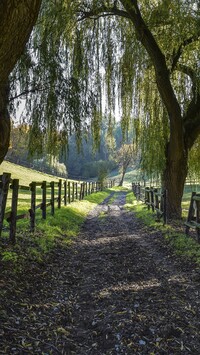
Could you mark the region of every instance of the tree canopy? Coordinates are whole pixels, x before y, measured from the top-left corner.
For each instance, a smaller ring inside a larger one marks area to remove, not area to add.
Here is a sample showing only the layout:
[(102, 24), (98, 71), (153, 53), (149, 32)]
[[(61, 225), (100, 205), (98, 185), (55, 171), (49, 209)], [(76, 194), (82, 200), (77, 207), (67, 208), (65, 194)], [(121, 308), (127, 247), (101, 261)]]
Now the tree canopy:
[[(43, 134), (55, 130), (63, 130), (63, 138), (73, 128), (78, 131), (87, 129), (89, 120), (92, 116), (95, 129), (101, 117), (102, 109), (102, 99), (106, 100), (106, 111), (112, 120), (115, 115), (116, 100), (118, 102), (122, 117), (122, 125), (126, 128), (130, 118), (143, 118), (146, 125), (163, 118), (166, 109), (169, 113), (172, 105), (167, 102), (166, 89), (157, 90), (156, 84), (161, 85), (166, 76), (166, 84), (171, 85), (170, 91), (172, 104), (177, 99), (186, 121), (188, 114), (189, 104), (195, 91), (195, 103), (197, 102), (199, 69), (198, 57), (199, 45), (199, 15), (198, 2), (192, 1), (106, 1), (60, 1), (43, 2), (39, 18), (30, 40), (11, 77), (11, 88), (13, 89), (10, 100), (19, 95), (26, 97), (26, 108), (33, 127), (37, 132), (37, 126), (43, 127)], [(145, 36), (150, 38), (148, 45)], [(188, 144), (192, 145), (193, 138)], [(167, 119), (164, 125), (165, 131)], [(163, 130), (160, 124), (159, 130)], [(159, 75), (159, 64), (161, 72)]]
[[(11, 107), (15, 98), (24, 96), (26, 109), (25, 118), (32, 127), (31, 146), (43, 138), (50, 150), (67, 142), (67, 137), (72, 131), (76, 131), (78, 139), (87, 132), (90, 125), (97, 141), (101, 119), (106, 113), (111, 128), (118, 107), (124, 132), (129, 126), (129, 121), (134, 120), (137, 141), (141, 154), (143, 168), (153, 171), (162, 172), (163, 186), (168, 189), (170, 216), (181, 216), (180, 203), (187, 171), (188, 152), (193, 145), (200, 132), (199, 58), (200, 8), (198, 1), (152, 0), (93, 0), (77, 1), (60, 0), (56, 1), (43, 2), (36, 26), (27, 45), (10, 78), (11, 93), (10, 98)], [(40, 143), (34, 149), (41, 149)]]

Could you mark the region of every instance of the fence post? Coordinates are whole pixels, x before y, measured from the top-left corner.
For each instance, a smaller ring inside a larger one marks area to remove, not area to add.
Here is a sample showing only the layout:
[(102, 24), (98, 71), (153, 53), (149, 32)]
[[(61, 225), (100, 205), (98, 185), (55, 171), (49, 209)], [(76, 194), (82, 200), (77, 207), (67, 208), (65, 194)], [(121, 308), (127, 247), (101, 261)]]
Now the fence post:
[(137, 186), (138, 192), (138, 200), (142, 199), (141, 198), (141, 187), (139, 182)]
[(75, 189), (76, 201), (78, 198), (78, 183), (76, 181), (75, 185)]
[(154, 189), (152, 186), (150, 189), (151, 204), (152, 212), (156, 211), (155, 210), (154, 203)]
[[(199, 224), (200, 222), (200, 201), (196, 200), (195, 203), (196, 201), (196, 223)], [(197, 235), (197, 240), (199, 244), (200, 241), (200, 228), (197, 227), (196, 229)]]
[(71, 201), (71, 189), (70, 186), (71, 188), (70, 182), (69, 180), (68, 183), (68, 202), (70, 205)]
[(150, 191), (148, 187), (145, 187), (145, 204), (147, 201), (148, 211), (150, 208)]
[(64, 204), (66, 207), (67, 203), (67, 180), (65, 180), (64, 183)]
[(11, 175), (10, 173), (3, 173), (2, 178), (2, 184), (0, 194), (0, 236), (2, 231), (3, 226), (3, 222), (5, 213), (7, 198), (9, 186)]
[(85, 183), (81, 183), (80, 186), (80, 200), (82, 200), (84, 196), (84, 190), (83, 192), (84, 184)]
[(46, 181), (43, 181), (41, 186), (42, 190), (42, 207), (41, 205), (42, 213), (42, 218), (45, 219), (46, 219)]
[(167, 192), (166, 188), (163, 192), (163, 224), (165, 225), (167, 222)]
[(83, 182), (82, 186), (83, 184), (82, 189), (82, 199), (84, 199), (85, 195), (85, 182)]
[(61, 198), (62, 184), (62, 179), (59, 179), (58, 186), (58, 206), (59, 210), (61, 207)]
[(30, 231), (33, 232), (34, 232), (35, 226), (35, 213), (36, 197), (36, 182), (31, 182), (29, 186), (30, 186), (31, 194), (31, 207), (29, 211), (30, 213)]
[(76, 183), (72, 182), (72, 202), (74, 202), (75, 198), (75, 184)]
[(155, 204), (156, 214), (158, 218), (159, 216), (159, 212), (158, 214), (159, 206), (159, 202), (158, 193), (158, 189), (156, 188), (154, 189), (155, 197)]
[(13, 179), (11, 187), (12, 189), (12, 196), (11, 211), (11, 215), (9, 223), (10, 224), (10, 228), (9, 241), (13, 244), (15, 244), (16, 240), (16, 231), (17, 213), (18, 198), (19, 184), (19, 179)]
[(55, 184), (53, 180), (51, 183), (50, 181), (51, 193), (51, 214), (53, 217), (55, 210)]

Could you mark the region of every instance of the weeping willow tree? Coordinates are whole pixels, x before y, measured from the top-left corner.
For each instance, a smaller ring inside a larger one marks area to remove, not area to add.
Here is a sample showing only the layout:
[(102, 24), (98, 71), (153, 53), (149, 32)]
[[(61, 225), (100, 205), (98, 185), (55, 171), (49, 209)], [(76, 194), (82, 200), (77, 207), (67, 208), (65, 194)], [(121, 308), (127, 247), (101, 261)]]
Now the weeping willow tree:
[[(112, 37), (113, 41), (108, 39), (108, 46), (110, 54), (110, 60), (108, 69), (109, 79), (107, 83), (108, 97), (112, 104), (115, 91), (115, 83), (118, 83), (119, 98), (122, 112), (122, 126), (127, 129), (130, 117), (139, 118), (140, 122), (138, 126), (141, 135), (139, 141), (141, 145), (143, 167), (150, 172), (158, 170), (162, 173), (162, 185), (168, 192), (168, 216), (172, 218), (181, 218), (181, 203), (184, 185), (188, 170), (188, 154), (195, 142), (200, 132), (200, 106), (199, 83), (199, 22), (200, 18), (199, 5), (197, 1), (151, 1), (122, 0), (120, 1), (104, 1), (97, 5), (93, 1), (93, 6), (86, 10), (82, 17), (96, 20), (100, 18), (106, 19), (107, 26), (112, 25), (110, 31), (117, 30)], [(114, 47), (117, 39), (118, 47)]]
[[(188, 153), (194, 144), (200, 132), (199, 56), (200, 14), (198, 1), (156, 0), (92, 0), (78, 1), (60, 0), (47, 2), (43, 0), (36, 25), (22, 55), (18, 52), (18, 61), (13, 71), (14, 62), (7, 73), (13, 70), (9, 78), (10, 96), (6, 90), (7, 101), (3, 100), (7, 110), (8, 98), (11, 110), (16, 110), (16, 98), (25, 98), (25, 113), (23, 118), (31, 126), (30, 149), (41, 151), (44, 144), (52, 151), (67, 143), (67, 137), (71, 132), (76, 131), (78, 143), (90, 126), (97, 142), (103, 115), (107, 114), (110, 127), (112, 126), (117, 106), (120, 110), (122, 127), (124, 132), (129, 128), (130, 120), (134, 120), (138, 143), (141, 151), (143, 168), (150, 172), (162, 172), (162, 184), (168, 191), (168, 217), (176, 218), (181, 216), (181, 200), (188, 167)], [(35, 3), (39, 9), (40, 1), (31, 1), (29, 5)], [(24, 36), (24, 44), (31, 29)], [(22, 19), (27, 14), (18, 12)], [(15, 27), (16, 34), (20, 31)], [(33, 27), (34, 21), (29, 25)]]

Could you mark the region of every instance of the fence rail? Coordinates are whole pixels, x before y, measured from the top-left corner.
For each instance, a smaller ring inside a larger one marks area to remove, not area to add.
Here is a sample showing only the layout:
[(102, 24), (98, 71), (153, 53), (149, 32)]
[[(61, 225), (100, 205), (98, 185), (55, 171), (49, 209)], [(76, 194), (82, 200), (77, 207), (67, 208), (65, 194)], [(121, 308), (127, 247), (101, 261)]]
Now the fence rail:
[(160, 221), (161, 217), (163, 220), (163, 224), (167, 224), (167, 191), (165, 190), (162, 191), (160, 188), (148, 187), (141, 187), (139, 183), (132, 183), (132, 189), (137, 200), (141, 200), (143, 202), (147, 205), (149, 210), (152, 209), (153, 212), (156, 212), (157, 219)]
[[(45, 181), (41, 182), (31, 182), (29, 186), (19, 185), (19, 179), (11, 179), (11, 174), (7, 173), (3, 173), (0, 177), (0, 235), (1, 237), (4, 222), (7, 221), (9, 225), (9, 240), (13, 245), (16, 241), (16, 235), (17, 221), (21, 219), (30, 219), (30, 231), (34, 233), (36, 221), (36, 212), (39, 208), (42, 213), (42, 218), (46, 220), (47, 214), (47, 208), (50, 207), (50, 213), (53, 217), (56, 206), (59, 210), (62, 204), (65, 206), (78, 199), (81, 200), (86, 196), (92, 193), (100, 191), (104, 188), (112, 188), (115, 184), (115, 180), (109, 180), (103, 184), (99, 182), (81, 182), (69, 181), (60, 179), (59, 181), (53, 181), (49, 183)], [(29, 207), (25, 212), (18, 214), (19, 199), (21, 193), (27, 194), (27, 198), (29, 201)], [(11, 202), (10, 207), (8, 207), (8, 193), (10, 196)]]
[[(166, 224), (167, 222), (167, 190), (161, 191), (161, 189), (150, 187), (152, 188), (146, 187), (141, 187), (139, 183), (132, 183), (132, 189), (137, 200), (144, 202), (148, 207), (148, 209), (152, 208), (152, 211), (156, 213), (158, 219), (163, 218), (163, 223)], [(185, 235), (189, 236), (190, 229), (195, 229), (196, 233), (197, 240), (200, 244), (200, 193), (192, 192), (190, 202), (187, 219), (185, 223), (184, 222), (185, 228)]]

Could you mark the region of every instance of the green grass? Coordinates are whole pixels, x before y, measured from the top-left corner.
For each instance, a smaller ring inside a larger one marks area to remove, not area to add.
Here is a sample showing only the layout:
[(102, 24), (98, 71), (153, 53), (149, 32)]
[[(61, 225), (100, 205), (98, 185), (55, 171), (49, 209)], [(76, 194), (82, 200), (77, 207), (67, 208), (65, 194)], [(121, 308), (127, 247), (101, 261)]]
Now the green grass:
[[(55, 215), (51, 217), (50, 210), (50, 206), (47, 210), (47, 219), (43, 221), (41, 211), (39, 208), (36, 212), (36, 228), (34, 233), (30, 232), (29, 219), (19, 220), (17, 223), (16, 245), (14, 246), (10, 245), (8, 241), (9, 234), (8, 230), (3, 231), (0, 243), (0, 250), (1, 260), (5, 262), (21, 263), (22, 261), (27, 260), (41, 262), (46, 254), (50, 253), (53, 248), (55, 248), (58, 243), (65, 247), (74, 241), (73, 240), (79, 233), (81, 226), (87, 215), (95, 206), (103, 201), (112, 191), (108, 189), (106, 191), (95, 193), (86, 197), (81, 201), (76, 201), (67, 206), (63, 206), (59, 210), (55, 205)], [(0, 167), (0, 174), (7, 172), (11, 173), (11, 178), (18, 178), (20, 185), (28, 186), (31, 181), (38, 181), (57, 181), (60, 179), (54, 176), (41, 173), (37, 171), (4, 161)], [(20, 190), (18, 209), (18, 215), (21, 214), (26, 213), (30, 207), (30, 192)], [(10, 192), (8, 198), (7, 211), (10, 210), (11, 194)], [(41, 191), (37, 197), (36, 205), (41, 202)], [(6, 221), (3, 226), (9, 226)], [(37, 191), (41, 190), (39, 187)]]
[[(21, 260), (29, 259), (32, 260), (42, 261), (45, 255), (51, 251), (58, 243), (64, 246), (69, 245), (78, 234), (81, 226), (86, 216), (95, 206), (103, 201), (111, 192), (125, 190), (137, 176), (137, 171), (130, 170), (125, 177), (125, 187), (116, 187), (102, 192), (94, 193), (88, 196), (82, 201), (76, 201), (66, 207), (62, 207), (59, 211), (56, 207), (54, 217), (50, 216), (50, 210), (47, 208), (47, 220), (42, 220), (41, 215), (41, 211), (37, 209), (36, 222), (36, 231), (33, 235), (29, 231), (29, 220), (21, 220), (17, 222), (17, 243), (15, 247), (9, 246), (6, 242), (8, 239), (8, 232), (3, 232), (3, 242), (0, 246), (0, 252), (2, 260), (6, 262), (11, 261), (15, 263)], [(155, 221), (155, 215), (143, 204), (137, 202), (133, 196), (132, 192), (127, 193), (126, 207), (135, 212), (138, 218), (142, 219), (146, 226), (160, 230), (164, 234), (166, 239), (174, 249), (178, 255), (182, 255), (193, 259), (200, 264), (200, 245), (194, 240), (178, 233), (169, 226), (165, 226)], [(7, 162), (3, 162), (0, 166), (0, 175), (4, 172), (10, 172), (13, 178), (18, 178), (21, 185), (27, 185), (33, 181), (58, 181), (58, 177), (41, 173), (31, 169), (26, 168)], [(20, 195), (20, 204), (18, 209), (18, 213), (25, 213), (30, 206), (29, 193), (25, 192)], [(186, 218), (190, 201), (191, 192), (194, 187), (188, 185), (185, 189), (183, 200), (183, 214)], [(116, 193), (111, 198), (110, 203), (116, 198)], [(37, 204), (41, 201), (38, 197)], [(198, 192), (200, 186), (197, 186)]]
[[(200, 244), (196, 240), (191, 237), (186, 236), (186, 234), (180, 232), (172, 226), (168, 225), (163, 226), (162, 222), (156, 222), (156, 218), (155, 214), (148, 210), (147, 206), (141, 203), (142, 202), (137, 202), (132, 192), (127, 194), (126, 204), (126, 208), (135, 213), (136, 217), (140, 219), (148, 228), (153, 228), (162, 232), (166, 240), (177, 255), (183, 258), (194, 262), (200, 265)], [(179, 222), (183, 224), (183, 221)]]
[(46, 174), (35, 170), (20, 166), (20, 165), (15, 164), (5, 161), (0, 165), (0, 175), (4, 173), (11, 173), (12, 180), (13, 179), (19, 179), (19, 181), (20, 185), (24, 185), (27, 186), (33, 181), (38, 181), (36, 182), (45, 181), (49, 181), (47, 182), (54, 181), (58, 181), (59, 177), (51, 175)]
[(107, 197), (110, 195), (111, 192), (108, 188), (107, 190), (90, 195), (81, 201), (76, 201), (66, 206), (62, 206), (61, 209), (56, 209), (54, 217), (50, 215), (50, 210), (47, 208), (47, 219), (43, 220), (41, 216), (41, 211), (37, 210), (36, 221), (36, 228), (34, 233), (29, 233), (29, 220), (19, 220), (17, 223), (17, 233), (16, 238), (17, 242), (16, 245), (12, 246), (7, 243), (8, 237), (8, 232), (4, 232), (0, 249), (1, 260), (4, 262), (11, 262), (17, 265), (22, 265), (24, 261), (30, 260), (28, 262), (43, 262), (47, 254), (48, 254), (57, 246), (66, 247), (72, 243), (75, 237), (79, 234), (81, 226), (86, 218), (87, 214)]
[[(183, 217), (186, 218), (189, 207), (191, 196), (192, 191), (195, 191), (200, 193), (200, 184), (190, 183), (187, 182), (185, 186), (184, 191), (182, 202)], [(128, 168), (126, 175), (125, 173), (124, 182), (124, 187), (131, 188), (132, 182), (136, 182), (140, 181), (141, 177), (141, 173), (139, 169)], [(118, 170), (114, 170), (110, 176), (113, 178), (118, 179), (120, 179), (121, 175), (119, 174)], [(147, 181), (147, 184), (151, 185), (150, 181), (149, 184)], [(155, 182), (153, 185), (155, 186)]]

